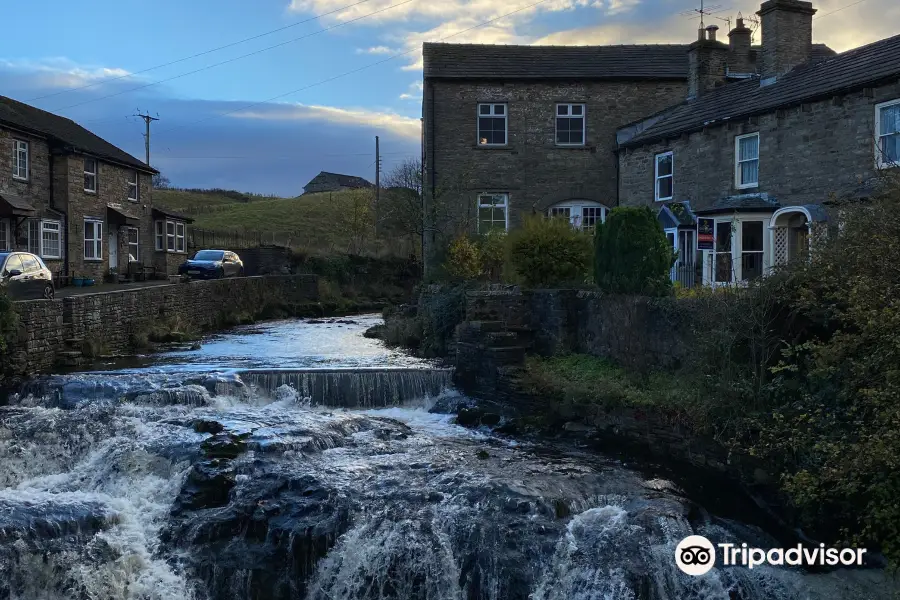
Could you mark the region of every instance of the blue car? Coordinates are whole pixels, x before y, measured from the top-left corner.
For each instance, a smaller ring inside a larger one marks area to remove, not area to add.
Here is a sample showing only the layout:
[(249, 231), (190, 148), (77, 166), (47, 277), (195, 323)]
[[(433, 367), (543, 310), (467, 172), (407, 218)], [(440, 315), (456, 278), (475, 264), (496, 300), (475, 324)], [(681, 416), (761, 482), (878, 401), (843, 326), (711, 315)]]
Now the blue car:
[(243, 263), (237, 253), (221, 250), (200, 250), (193, 257), (178, 267), (179, 274), (188, 276), (193, 279), (216, 279), (235, 276), (243, 276), (244, 272)]

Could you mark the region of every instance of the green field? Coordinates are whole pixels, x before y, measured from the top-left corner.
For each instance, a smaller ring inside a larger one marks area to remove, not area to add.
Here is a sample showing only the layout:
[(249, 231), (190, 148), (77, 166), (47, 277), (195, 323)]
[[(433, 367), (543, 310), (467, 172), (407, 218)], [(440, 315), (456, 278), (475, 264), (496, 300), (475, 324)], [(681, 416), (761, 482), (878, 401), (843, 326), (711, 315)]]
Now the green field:
[[(264, 243), (270, 243), (314, 251), (335, 252), (348, 252), (375, 255), (393, 254), (408, 255), (410, 249), (394, 240), (379, 240), (375, 238), (374, 217), (371, 191), (355, 192), (351, 191), (305, 195), (294, 198), (266, 198), (254, 196), (244, 201), (220, 193), (177, 190), (153, 190), (153, 203), (185, 214), (194, 219), (193, 227), (197, 232), (199, 246), (226, 245), (230, 247), (244, 247)], [(204, 240), (202, 230), (221, 233), (225, 239), (220, 240), (208, 232)]]

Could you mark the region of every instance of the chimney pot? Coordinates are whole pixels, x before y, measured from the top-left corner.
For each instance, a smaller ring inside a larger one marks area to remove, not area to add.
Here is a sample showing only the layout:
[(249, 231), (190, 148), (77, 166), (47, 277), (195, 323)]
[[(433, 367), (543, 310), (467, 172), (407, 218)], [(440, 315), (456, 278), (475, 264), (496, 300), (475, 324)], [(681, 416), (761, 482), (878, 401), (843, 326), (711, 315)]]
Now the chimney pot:
[(705, 29), (699, 27), (698, 32), (698, 41), (704, 41), (706, 38), (706, 33)]
[(798, 66), (810, 60), (812, 48), (812, 19), (816, 12), (811, 2), (800, 0), (766, 0), (757, 13), (760, 17), (762, 28), (762, 50), (760, 75), (762, 83), (769, 83)]
[(716, 37), (719, 27), (716, 25), (711, 25), (705, 28), (708, 34), (708, 40), (712, 41), (716, 41)]

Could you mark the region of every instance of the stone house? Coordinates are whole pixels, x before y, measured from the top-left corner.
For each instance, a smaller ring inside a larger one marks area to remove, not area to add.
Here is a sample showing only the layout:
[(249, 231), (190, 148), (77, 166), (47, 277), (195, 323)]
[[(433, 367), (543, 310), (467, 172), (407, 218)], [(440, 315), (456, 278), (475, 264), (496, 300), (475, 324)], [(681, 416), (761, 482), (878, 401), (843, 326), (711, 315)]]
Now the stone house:
[(304, 188), (304, 194), (342, 191), (342, 190), (371, 188), (374, 186), (370, 182), (360, 177), (326, 172), (322, 171), (307, 184)]
[(129, 257), (162, 273), (172, 273), (172, 264), (182, 261), (187, 250), (186, 227), (188, 219), (152, 205), (151, 179), (154, 169), (70, 120), (0, 95), (0, 251), (12, 249), (28, 251), (41, 256), (56, 278), (84, 276), (100, 279), (109, 274), (124, 274), (128, 271)]
[[(618, 130), (619, 204), (659, 207), (659, 218), (680, 255), (672, 276), (686, 285), (701, 283), (712, 285), (736, 284), (759, 277), (775, 266), (806, 255), (835, 216), (834, 200), (866, 198), (879, 176), (900, 163), (900, 35), (835, 55), (818, 51), (811, 43), (814, 9), (811, 3), (797, 0), (768, 0), (760, 6), (762, 45), (758, 59), (749, 56), (749, 33), (739, 21), (725, 45), (703, 30), (690, 48), (691, 68), (689, 92), (684, 102)], [(756, 61), (759, 73), (746, 73), (745, 64)]]

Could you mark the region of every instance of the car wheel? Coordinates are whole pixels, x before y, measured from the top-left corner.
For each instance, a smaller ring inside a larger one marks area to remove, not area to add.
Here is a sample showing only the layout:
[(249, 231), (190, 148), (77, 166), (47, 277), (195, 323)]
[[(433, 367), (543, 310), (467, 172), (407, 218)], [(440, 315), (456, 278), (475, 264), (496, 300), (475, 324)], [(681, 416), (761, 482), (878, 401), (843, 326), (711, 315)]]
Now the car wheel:
[(43, 299), (52, 300), (55, 296), (55, 291), (53, 286), (49, 284), (44, 287), (42, 295)]

